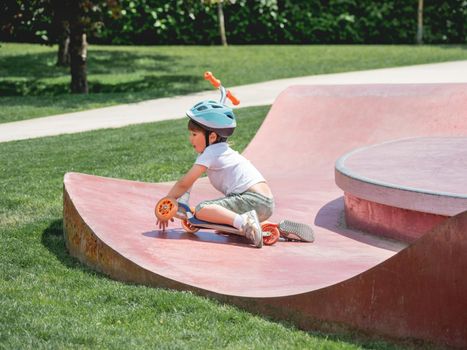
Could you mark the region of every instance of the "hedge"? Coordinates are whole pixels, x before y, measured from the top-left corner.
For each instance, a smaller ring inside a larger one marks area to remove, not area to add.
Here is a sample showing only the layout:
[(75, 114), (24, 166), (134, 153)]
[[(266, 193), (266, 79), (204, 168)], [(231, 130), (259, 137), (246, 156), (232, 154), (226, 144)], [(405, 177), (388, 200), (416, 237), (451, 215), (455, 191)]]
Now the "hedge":
[[(417, 16), (418, 0), (392, 0), (380, 1), (336, 0), (225, 0), (224, 10), (228, 43), (235, 44), (400, 44), (414, 43), (417, 29)], [(117, 44), (220, 44), (217, 21), (217, 7), (200, 0), (118, 0), (118, 10), (109, 10), (103, 13), (101, 24), (98, 31), (89, 35), (89, 41), (94, 43)], [(463, 44), (467, 42), (467, 0), (455, 0), (433, 1), (425, 0), (424, 19), (424, 42), (431, 44)], [(22, 40), (11, 35), (5, 39)], [(23, 39), (28, 35), (23, 27)]]

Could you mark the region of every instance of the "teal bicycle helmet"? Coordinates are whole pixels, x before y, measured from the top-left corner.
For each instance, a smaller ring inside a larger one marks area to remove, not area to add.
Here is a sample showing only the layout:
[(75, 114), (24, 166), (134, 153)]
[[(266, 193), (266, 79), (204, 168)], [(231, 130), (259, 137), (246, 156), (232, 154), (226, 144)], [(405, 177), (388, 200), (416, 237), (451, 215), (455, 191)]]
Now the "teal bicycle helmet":
[(215, 101), (207, 100), (198, 103), (191, 108), (186, 113), (189, 118), (209, 132), (214, 132), (219, 135), (223, 140), (233, 134), (236, 126), (236, 118), (231, 108)]

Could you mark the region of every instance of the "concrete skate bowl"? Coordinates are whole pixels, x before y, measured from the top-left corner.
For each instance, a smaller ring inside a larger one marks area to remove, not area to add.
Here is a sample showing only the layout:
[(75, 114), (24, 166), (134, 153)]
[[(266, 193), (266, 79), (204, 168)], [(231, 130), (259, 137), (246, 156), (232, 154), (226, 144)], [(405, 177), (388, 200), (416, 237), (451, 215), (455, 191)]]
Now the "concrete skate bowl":
[[(273, 189), (277, 206), (272, 221), (288, 219), (311, 224), (315, 231), (315, 243), (281, 242), (259, 250), (250, 246), (240, 237), (219, 235), (208, 230), (189, 235), (176, 223), (164, 234), (155, 228), (154, 203), (167, 193), (172, 183), (146, 183), (73, 173), (66, 174), (64, 181), (64, 234), (70, 253), (88, 265), (116, 279), (159, 287), (188, 290), (234, 304), (253, 312), (291, 321), (303, 329), (318, 329), (331, 332), (356, 332), (398, 339), (410, 338), (430, 343), (461, 347), (467, 346), (467, 281), (464, 277), (467, 266), (467, 212), (452, 214), (410, 243), (387, 238), (375, 232), (363, 232), (346, 227), (344, 193), (335, 183), (335, 161), (354, 149), (399, 139), (421, 137), (461, 137), (467, 135), (467, 84), (432, 85), (297, 86), (288, 88), (276, 100), (259, 131), (244, 153), (263, 173)], [(204, 178), (196, 183), (192, 193), (192, 203), (219, 196)]]

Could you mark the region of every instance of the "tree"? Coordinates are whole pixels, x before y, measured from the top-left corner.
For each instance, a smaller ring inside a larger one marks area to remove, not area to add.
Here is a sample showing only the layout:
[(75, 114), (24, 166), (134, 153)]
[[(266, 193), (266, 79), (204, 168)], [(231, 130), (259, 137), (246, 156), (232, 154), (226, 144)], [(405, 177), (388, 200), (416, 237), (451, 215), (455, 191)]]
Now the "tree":
[(70, 65), (70, 53), (69, 49), (70, 41), (70, 29), (69, 24), (66, 20), (59, 21), (60, 29), (58, 39), (58, 44), (57, 61), (55, 65), (65, 67)]
[(417, 22), (417, 31), (416, 40), (417, 44), (423, 44), (423, 13), (424, 1), (422, 0), (418, 0)]
[(226, 3), (233, 3), (236, 1), (234, 0), (202, 0), (202, 2), (207, 4), (210, 5), (217, 4), (218, 21), (220, 38), (221, 38), (221, 42), (223, 46), (227, 46), (228, 45), (227, 40), (225, 26), (224, 13), (223, 8)]
[(70, 55), (71, 89), (71, 93), (88, 93), (87, 70), (87, 52), (86, 29), (87, 18), (86, 13), (87, 6), (89, 5), (86, 0), (84, 1), (70, 1), (70, 10), (67, 17), (70, 32), (69, 51)]
[(87, 33), (95, 31), (98, 27), (100, 23), (102, 12), (107, 8), (114, 8), (118, 5), (116, 0), (50, 0), (55, 16), (56, 26), (62, 32), (58, 34), (59, 44), (58, 61), (67, 60), (66, 48), (68, 47), (71, 78), (70, 88), (72, 93), (88, 93), (87, 70)]
[(227, 41), (225, 29), (225, 25), (223, 9), (223, 2), (224, 1), (220, 0), (218, 2), (218, 13), (219, 29), (221, 40), (223, 46), (228, 46)]
[(70, 54), (69, 50), (70, 38), (70, 27), (69, 23), (67, 19), (67, 13), (66, 2), (61, 0), (51, 0), (51, 4), (53, 9), (53, 30), (55, 39), (58, 45), (57, 60), (56, 65), (59, 66), (66, 67), (70, 65)]
[(39, 41), (43, 43), (48, 43), (48, 38), (47, 33), (50, 27), (51, 20), (48, 14), (50, 11), (49, 0), (32, 0), (28, 1), (14, 0), (4, 0), (0, 2), (0, 32), (8, 37), (15, 38), (19, 38), (20, 41)]
[(57, 65), (70, 65), (71, 79), (70, 87), (73, 93), (88, 93), (87, 72), (87, 46), (86, 35), (97, 30), (101, 23), (103, 11), (108, 10), (119, 11), (117, 0), (32, 0), (28, 1), (16, 0), (4, 0), (0, 5), (0, 29), (2, 33), (7, 33), (11, 36), (17, 35), (25, 41), (39, 41), (46, 44), (59, 43), (59, 48), (57, 58)]

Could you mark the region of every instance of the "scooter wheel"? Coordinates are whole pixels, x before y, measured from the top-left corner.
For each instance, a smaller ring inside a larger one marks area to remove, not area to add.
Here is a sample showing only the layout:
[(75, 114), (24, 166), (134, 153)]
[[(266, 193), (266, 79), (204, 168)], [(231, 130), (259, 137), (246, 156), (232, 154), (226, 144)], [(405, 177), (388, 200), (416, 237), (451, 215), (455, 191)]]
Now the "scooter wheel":
[(199, 232), (199, 228), (194, 226), (186, 219), (181, 221), (181, 224), (184, 230), (188, 233), (192, 233), (192, 234), (197, 232), (198, 230)]
[(176, 213), (178, 209), (178, 205), (176, 201), (170, 198), (166, 197), (165, 197), (158, 201), (158, 202), (155, 207), (155, 213), (156, 217), (160, 220), (164, 220), (166, 221), (172, 218)]
[(280, 234), (277, 224), (269, 223), (263, 223), (262, 226), (262, 230), (263, 232), (267, 232), (268, 234), (267, 236), (263, 236), (263, 244), (266, 245), (272, 245), (276, 243), (279, 240)]

